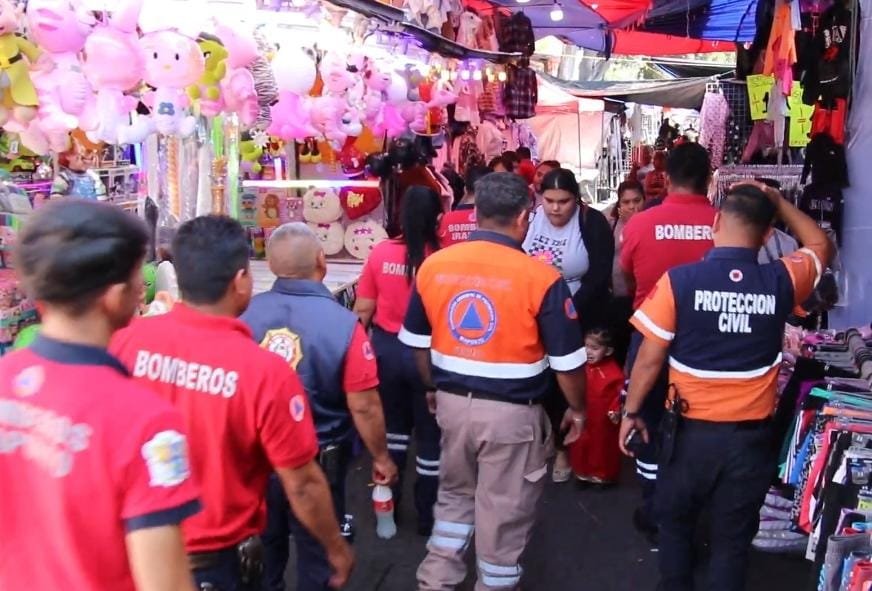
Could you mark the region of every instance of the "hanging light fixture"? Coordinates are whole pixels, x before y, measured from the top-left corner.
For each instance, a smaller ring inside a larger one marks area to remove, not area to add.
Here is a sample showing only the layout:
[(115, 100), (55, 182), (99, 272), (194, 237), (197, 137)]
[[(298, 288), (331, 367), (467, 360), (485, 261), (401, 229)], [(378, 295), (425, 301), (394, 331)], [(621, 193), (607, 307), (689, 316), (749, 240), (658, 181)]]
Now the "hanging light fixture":
[(519, 4), (526, 4), (531, 0), (517, 0), (515, 1)]
[(553, 22), (557, 22), (562, 21), (564, 17), (564, 13), (561, 4), (557, 1), (555, 1), (552, 8), (550, 12), (550, 18)]

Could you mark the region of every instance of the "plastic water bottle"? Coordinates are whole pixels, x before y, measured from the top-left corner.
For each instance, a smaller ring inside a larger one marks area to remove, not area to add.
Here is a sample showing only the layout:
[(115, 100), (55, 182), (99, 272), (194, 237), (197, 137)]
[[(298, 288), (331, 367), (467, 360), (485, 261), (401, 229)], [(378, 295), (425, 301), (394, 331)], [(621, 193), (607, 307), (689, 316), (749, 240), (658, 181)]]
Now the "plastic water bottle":
[(355, 535), (354, 519), (352, 515), (348, 514), (345, 514), (340, 526), (340, 533), (347, 543), (352, 544), (354, 543)]
[(382, 539), (390, 539), (396, 535), (397, 529), (394, 517), (394, 506), (392, 492), (389, 486), (381, 485), (376, 485), (373, 490), (372, 499), (377, 525), (377, 536)]

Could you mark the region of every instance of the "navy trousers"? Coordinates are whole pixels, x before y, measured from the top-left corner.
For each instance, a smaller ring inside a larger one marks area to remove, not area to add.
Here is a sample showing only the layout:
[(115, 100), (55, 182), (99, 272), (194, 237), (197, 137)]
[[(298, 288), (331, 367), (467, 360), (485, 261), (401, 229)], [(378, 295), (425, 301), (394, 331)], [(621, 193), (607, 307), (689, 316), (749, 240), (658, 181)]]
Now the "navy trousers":
[(419, 530), (428, 533), (433, 523), (433, 506), (437, 498), (441, 432), (434, 417), (427, 409), (425, 387), (416, 368), (412, 350), (401, 343), (396, 335), (375, 327), (372, 336), (372, 343), (376, 354), (380, 384), (379, 388), (385, 416), (388, 448), (392, 458), (399, 468), (400, 480), (393, 490), (395, 505), (399, 507), (404, 468), (412, 435), (414, 433), (416, 448), (416, 470), (417, 476), (414, 487), (415, 504)]
[[(296, 570), (297, 578), (297, 591), (327, 591), (331, 572), (323, 547), (302, 525), (291, 510), (279, 478), (275, 474), (270, 477), (266, 496), (268, 517), (267, 526), (261, 537), (264, 545), (264, 573), (262, 587), (263, 591), (285, 591), (284, 577), (289, 559), (289, 537), (293, 535), (297, 556)], [(345, 478), (351, 450), (343, 449), (340, 459), (336, 477), (327, 474), (335, 509), (340, 523), (345, 513)]]
[(226, 554), (226, 558), (222, 557), (215, 566), (205, 569), (199, 569), (192, 572), (198, 589), (204, 591), (257, 591), (258, 585), (244, 585), (241, 580), (240, 563), (236, 548), (223, 550), (222, 554)]
[(704, 589), (708, 591), (741, 591), (745, 588), (749, 549), (759, 526), (759, 512), (775, 472), (777, 459), (772, 446), (772, 430), (770, 421), (751, 423), (717, 423), (684, 419), (679, 427), (671, 462), (660, 466), (655, 503), (659, 527), (660, 591), (690, 591), (694, 590), (693, 563), (694, 534), (702, 511), (708, 506), (711, 516), (710, 539), (711, 548), (709, 570)]
[[(648, 394), (640, 411), (640, 415), (647, 425), (649, 436), (649, 443), (643, 446), (635, 460), (636, 466), (636, 471), (642, 490), (643, 501), (641, 509), (644, 519), (651, 525), (656, 525), (653, 505), (658, 476), (658, 435), (660, 424), (664, 412), (668, 385), (668, 368), (665, 364), (657, 380)], [(632, 368), (643, 339), (642, 335), (637, 331), (633, 331), (627, 356), (627, 368), (626, 375), (631, 378)]]

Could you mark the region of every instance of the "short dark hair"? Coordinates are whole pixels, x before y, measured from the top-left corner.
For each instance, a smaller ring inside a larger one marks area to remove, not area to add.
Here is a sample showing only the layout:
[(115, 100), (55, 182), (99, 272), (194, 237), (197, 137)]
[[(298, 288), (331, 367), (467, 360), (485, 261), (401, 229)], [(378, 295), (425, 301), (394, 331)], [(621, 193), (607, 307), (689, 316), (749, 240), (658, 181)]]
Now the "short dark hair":
[(178, 230), (173, 240), (172, 247), (179, 288), (183, 300), (196, 304), (213, 304), (219, 302), (225, 295), (232, 281), (240, 270), (248, 269), (249, 263), (249, 242), (245, 229), (235, 220), (229, 217), (216, 215), (209, 215), (195, 218), (183, 224)]
[(574, 173), (567, 169), (558, 168), (547, 173), (544, 177), (541, 184), (543, 192), (547, 190), (563, 190), (569, 192), (578, 201), (582, 200), (579, 186)]
[(493, 172), (484, 166), (476, 166), (468, 169), (465, 176), (464, 181), (465, 188), (468, 193), (475, 193), (475, 184), (482, 178)]
[(712, 171), (710, 158), (706, 149), (697, 143), (685, 143), (674, 148), (667, 157), (666, 171), (672, 186), (690, 189), (698, 194), (707, 194), (709, 181)]
[(608, 328), (602, 327), (593, 327), (585, 333), (585, 338), (591, 338), (595, 340), (604, 348), (614, 347), (614, 340), (612, 335)]
[(776, 206), (762, 190), (752, 185), (737, 185), (729, 190), (720, 206), (720, 212), (735, 217), (751, 228), (762, 237), (768, 230), (774, 222), (777, 211)]
[(504, 172), (496, 172), (487, 175), (478, 180), (475, 186), (476, 190), (476, 208), (478, 221), (490, 221), (501, 227), (507, 226), (523, 212), (529, 208), (531, 202), (527, 185), (524, 179), (516, 174)]
[(76, 199), (51, 203), (30, 216), (19, 238), (15, 254), (15, 263), (27, 291), (32, 298), (65, 308), (70, 314), (83, 315), (105, 291), (113, 285), (128, 282), (143, 259), (149, 240), (149, 234), (143, 222), (132, 214), (112, 205)]
[(524, 146), (520, 146), (516, 151), (516, 153), (520, 159), (524, 160), (525, 159), (531, 159), (532, 156), (530, 148)]
[(541, 162), (537, 165), (537, 169), (543, 167), (547, 167), (555, 169), (561, 168), (560, 162), (553, 160), (546, 160)]

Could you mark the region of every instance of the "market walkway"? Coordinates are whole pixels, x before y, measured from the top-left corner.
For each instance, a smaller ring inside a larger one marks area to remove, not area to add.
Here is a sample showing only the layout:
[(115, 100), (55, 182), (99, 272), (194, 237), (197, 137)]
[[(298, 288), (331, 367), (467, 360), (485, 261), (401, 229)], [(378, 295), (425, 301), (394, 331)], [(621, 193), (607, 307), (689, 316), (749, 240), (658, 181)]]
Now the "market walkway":
[[(537, 525), (523, 565), (526, 569), (522, 585), (523, 591), (654, 591), (657, 555), (633, 529), (630, 516), (637, 500), (637, 489), (630, 470), (626, 470), (625, 485), (606, 491), (580, 490), (572, 483), (548, 486)], [(367, 483), (369, 470), (356, 464), (349, 479), (349, 496), (357, 527), (356, 547), (358, 566), (352, 581), (345, 589), (349, 591), (413, 591), (415, 587), (415, 571), (425, 552), (425, 539), (415, 534), (409, 495), (403, 501), (402, 515), (408, 516), (399, 526), (400, 534), (387, 542), (376, 539)], [(748, 591), (796, 591), (808, 589), (809, 563), (801, 559), (753, 553), (752, 575)], [(472, 584), (461, 586), (461, 591), (472, 591)], [(294, 577), (289, 573), (289, 584)]]

